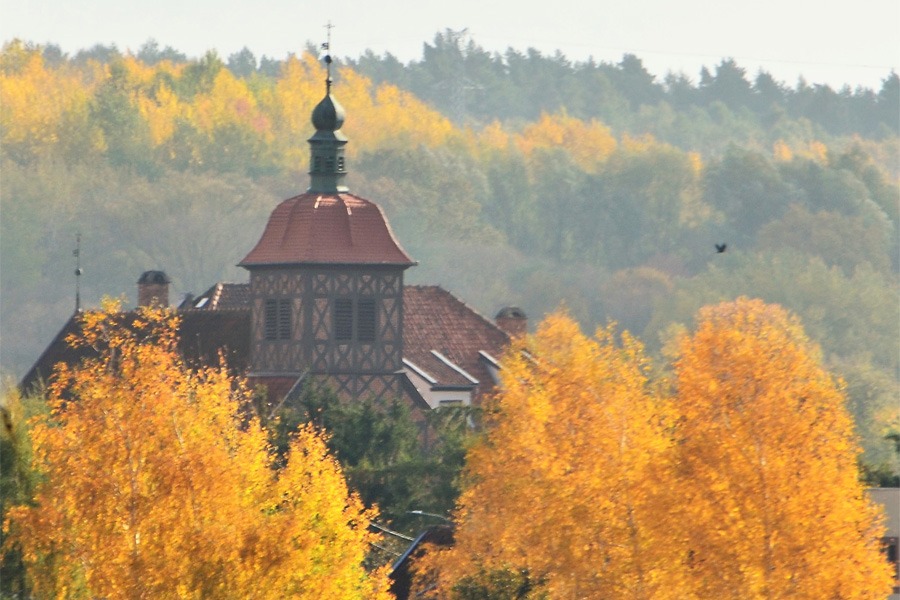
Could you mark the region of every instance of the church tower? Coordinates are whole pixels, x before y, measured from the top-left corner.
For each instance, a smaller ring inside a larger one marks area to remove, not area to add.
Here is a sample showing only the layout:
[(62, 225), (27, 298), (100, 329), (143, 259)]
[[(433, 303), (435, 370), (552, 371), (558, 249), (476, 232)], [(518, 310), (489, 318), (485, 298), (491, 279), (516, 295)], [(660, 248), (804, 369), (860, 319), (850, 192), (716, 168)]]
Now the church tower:
[(379, 206), (350, 192), (344, 182), (346, 167), (344, 149), (348, 138), (340, 131), (344, 121), (344, 110), (331, 94), (330, 67), (325, 96), (311, 113), (315, 132), (310, 139), (310, 185), (306, 193), (283, 201), (275, 208), (258, 243), (238, 265), (249, 270), (251, 303), (250, 376), (258, 379), (311, 377), (328, 383), (344, 398), (400, 396), (403, 364), (403, 271), (416, 264), (398, 244)]

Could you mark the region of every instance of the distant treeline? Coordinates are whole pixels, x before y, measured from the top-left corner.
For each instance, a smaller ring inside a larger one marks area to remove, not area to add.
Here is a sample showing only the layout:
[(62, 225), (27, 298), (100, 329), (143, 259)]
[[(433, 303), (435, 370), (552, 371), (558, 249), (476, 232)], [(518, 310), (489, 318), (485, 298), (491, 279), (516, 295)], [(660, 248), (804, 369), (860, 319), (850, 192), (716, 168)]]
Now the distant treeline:
[[(673, 111), (716, 110), (718, 104), (737, 114), (747, 114), (764, 126), (776, 122), (782, 114), (794, 119), (806, 119), (833, 135), (856, 133), (867, 137), (897, 134), (900, 123), (897, 108), (900, 103), (900, 79), (896, 73), (886, 73), (880, 91), (862, 88), (833, 90), (828, 86), (799, 81), (791, 88), (763, 70), (752, 77), (732, 59), (724, 59), (711, 71), (704, 66), (697, 82), (684, 73), (668, 73), (662, 78), (648, 72), (639, 57), (626, 53), (618, 64), (590, 61), (574, 62), (559, 53), (549, 57), (532, 48), (524, 52), (510, 48), (504, 54), (490, 53), (457, 32), (448, 30), (435, 36), (433, 44), (425, 44), (423, 58), (405, 65), (389, 54), (378, 56), (370, 52), (348, 63), (376, 83), (386, 81), (407, 89), (460, 122), (516, 119), (535, 120), (542, 113), (563, 110), (580, 119), (600, 119), (615, 129), (626, 129), (640, 108), (669, 106)], [(252, 61), (245, 51), (229, 58), (229, 67), (238, 72)]]
[[(861, 87), (836, 89), (801, 78), (791, 86), (763, 70), (751, 75), (734, 60), (727, 57), (711, 69), (703, 67), (697, 82), (685, 73), (651, 74), (635, 54), (625, 54), (618, 63), (570, 60), (562, 54), (546, 55), (532, 48), (523, 51), (510, 48), (503, 53), (489, 52), (460, 32), (449, 30), (437, 34), (431, 44), (424, 44), (422, 59), (404, 63), (388, 52), (380, 56), (370, 51), (357, 58), (347, 57), (342, 61), (370, 79), (374, 84), (389, 83), (408, 90), (460, 124), (513, 120), (533, 121), (543, 113), (564, 110), (570, 115), (582, 119), (600, 119), (615, 129), (626, 129), (639, 108), (667, 106), (676, 111), (709, 110), (719, 103), (733, 112), (745, 112), (765, 126), (785, 115), (793, 119), (805, 119), (832, 135), (856, 134), (879, 138), (899, 133), (900, 75), (886, 72), (880, 90)], [(255, 74), (278, 78), (285, 61), (265, 56), (257, 58), (249, 47), (228, 56), (225, 66), (237, 77), (247, 78)], [(165, 61), (188, 63), (188, 56), (171, 47), (160, 48), (154, 40), (147, 41), (134, 56), (150, 66)], [(77, 52), (70, 60), (82, 64), (92, 60), (108, 63), (122, 56), (117, 47), (99, 45)], [(43, 47), (44, 59), (51, 63), (68, 60), (57, 45)], [(312, 45), (306, 51), (317, 51)]]
[[(900, 326), (896, 317), (900, 252), (898, 77), (889, 73), (880, 92), (800, 85), (790, 90), (761, 73), (752, 84), (734, 62), (726, 60), (695, 84), (677, 75), (659, 83), (633, 55), (616, 64), (574, 63), (535, 52), (491, 54), (447, 31), (425, 46), (422, 60), (404, 65), (388, 55), (339, 60), (333, 92), (345, 109), (350, 189), (382, 205), (401, 242), (421, 265), (409, 271), (409, 282), (440, 283), (489, 316), (503, 305), (518, 304), (535, 320), (562, 304), (589, 331), (611, 318), (643, 339), (650, 351), (664, 354), (700, 306), (745, 295), (781, 304), (800, 316), (809, 335), (821, 345), (829, 368), (843, 375), (870, 463), (881, 463), (890, 453), (882, 434), (900, 421), (896, 403)], [(0, 220), (0, 363), (4, 372), (21, 376), (74, 309), (74, 235), (82, 233), (82, 299), (94, 306), (103, 294), (133, 294), (134, 282), (144, 269), (165, 269), (177, 293), (202, 291), (220, 279), (246, 281), (246, 273), (234, 267), (257, 240), (276, 202), (306, 189), (310, 112), (324, 94), (324, 69), (313, 49), (282, 61), (255, 58), (248, 49), (224, 59), (211, 52), (196, 60), (148, 41), (134, 56), (101, 46), (66, 57), (57, 48), (12, 41), (0, 53), (0, 153), (2, 216)]]

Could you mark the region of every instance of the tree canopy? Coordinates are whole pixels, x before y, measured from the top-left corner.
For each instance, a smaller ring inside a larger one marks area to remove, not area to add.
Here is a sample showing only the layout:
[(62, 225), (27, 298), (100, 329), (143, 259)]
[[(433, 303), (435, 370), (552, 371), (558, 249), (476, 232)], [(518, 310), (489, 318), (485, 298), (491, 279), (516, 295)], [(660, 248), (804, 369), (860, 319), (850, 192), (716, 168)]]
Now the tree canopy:
[(457, 509), (456, 545), (450, 550), (433, 552), (427, 565), (447, 596), (480, 581), (483, 586), (505, 574), (527, 573), (549, 597), (658, 598), (877, 598), (889, 593), (892, 575), (879, 547), (884, 526), (874, 506), (864, 496), (857, 466), (858, 449), (842, 389), (820, 364), (817, 349), (810, 344), (796, 320), (779, 307), (743, 298), (705, 308), (698, 316), (695, 333), (682, 336), (669, 387), (652, 384), (641, 346), (626, 334), (619, 343), (611, 329), (601, 329), (593, 339), (584, 336), (569, 316), (556, 314), (543, 321), (533, 337), (513, 347), (504, 358), (504, 385), (483, 442), (472, 448), (466, 465), (467, 483)]
[(41, 597), (92, 598), (388, 598), (385, 571), (367, 572), (362, 565), (373, 537), (366, 529), (376, 512), (365, 509), (357, 495), (349, 492), (341, 471), (317, 430), (302, 426), (291, 438), (283, 468), (276, 469), (265, 431), (248, 410), (248, 392), (222, 368), (190, 372), (178, 357), (175, 340), (176, 318), (164, 310), (140, 309), (132, 318), (112, 308), (83, 314), (82, 332), (70, 341), (94, 349), (98, 354), (71, 368), (61, 365), (49, 390), (50, 414), (38, 420), (32, 431), (36, 467), (41, 476), (32, 501), (9, 510), (12, 539), (21, 546), (35, 594)]
[(810, 344), (797, 320), (777, 306), (745, 299), (701, 309), (695, 334), (682, 340), (674, 374), (676, 419), (672, 482), (678, 497), (673, 527), (683, 536), (689, 553), (688, 568), (694, 591), (699, 598), (883, 598), (890, 586), (889, 566), (879, 550), (883, 524), (862, 490), (857, 463), (859, 451), (841, 387), (821, 366), (817, 348)]

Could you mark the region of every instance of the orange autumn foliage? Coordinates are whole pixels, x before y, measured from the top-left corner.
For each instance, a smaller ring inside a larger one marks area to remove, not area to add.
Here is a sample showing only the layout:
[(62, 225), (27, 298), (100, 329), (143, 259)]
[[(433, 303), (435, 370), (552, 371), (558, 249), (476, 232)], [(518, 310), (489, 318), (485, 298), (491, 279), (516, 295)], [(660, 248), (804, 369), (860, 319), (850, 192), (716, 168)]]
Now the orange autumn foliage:
[(461, 584), (499, 573), (525, 574), (540, 586), (533, 597), (624, 599), (880, 599), (890, 594), (890, 569), (880, 551), (881, 521), (859, 482), (856, 445), (841, 389), (822, 368), (800, 325), (780, 307), (753, 300), (741, 299), (702, 310), (693, 336), (683, 335), (672, 378), (673, 396), (652, 385), (640, 345), (626, 334), (618, 345), (611, 330), (600, 330), (594, 339), (585, 338), (568, 316), (549, 316), (532, 337), (518, 343), (504, 359), (503, 388), (484, 440), (470, 451), (467, 462), (467, 485), (458, 504), (456, 544), (451, 550), (431, 551), (419, 565), (419, 588), (438, 583), (436, 598), (455, 598)]
[(544, 580), (552, 598), (681, 598), (681, 565), (662, 524), (667, 498), (661, 494), (659, 460), (670, 444), (664, 428), (664, 411), (647, 379), (642, 346), (628, 335), (619, 346), (611, 329), (600, 329), (594, 338), (585, 337), (570, 317), (556, 313), (542, 323), (535, 336), (511, 349), (504, 359), (504, 389), (497, 401), (498, 411), (483, 443), (472, 449), (466, 462), (470, 485), (460, 499), (455, 548), (436, 555), (430, 566), (438, 570), (443, 592), (447, 594), (462, 577), (475, 574), (481, 569), (526, 569), (532, 578)]
[(256, 419), (246, 416), (248, 392), (222, 369), (188, 370), (176, 353), (177, 318), (165, 311), (140, 309), (133, 318), (113, 310), (86, 313), (82, 320), (83, 332), (71, 342), (100, 352), (73, 368), (60, 367), (48, 393), (52, 413), (34, 424), (33, 434), (36, 462), (44, 475), (32, 505), (19, 506), (11, 512), (12, 537), (21, 544), (37, 598), (289, 598), (388, 599), (386, 575), (382, 569), (369, 574), (361, 566), (372, 539), (366, 528), (373, 515), (347, 487), (340, 469), (316, 431), (302, 427), (291, 443), (285, 468), (275, 469), (266, 435)]
[(689, 573), (694, 591), (699, 598), (770, 599), (868, 599), (885, 598), (890, 592), (889, 570), (879, 548), (880, 524), (873, 506), (866, 500), (857, 469), (858, 450), (842, 389), (821, 366), (816, 352), (797, 321), (779, 307), (756, 300), (740, 299), (701, 310), (695, 335), (683, 338), (675, 370), (678, 414), (672, 487), (678, 494), (677, 518), (672, 520), (674, 537), (681, 536), (691, 556)]

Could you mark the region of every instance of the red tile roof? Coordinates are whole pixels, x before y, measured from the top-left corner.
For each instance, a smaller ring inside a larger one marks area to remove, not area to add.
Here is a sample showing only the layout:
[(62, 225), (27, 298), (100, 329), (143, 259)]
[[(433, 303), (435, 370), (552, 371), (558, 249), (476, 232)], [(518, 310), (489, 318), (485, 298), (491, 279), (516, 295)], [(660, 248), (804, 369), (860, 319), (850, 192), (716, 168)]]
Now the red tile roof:
[[(510, 340), (509, 336), (494, 324), (447, 291), (438, 286), (404, 286), (404, 358), (436, 380), (435, 387), (474, 388), (474, 403), (479, 403), (482, 397), (493, 390), (494, 382), (485, 360), (478, 353), (484, 352), (499, 360)], [(244, 300), (249, 292), (249, 284), (226, 284), (222, 287), (214, 286), (203, 297), (214, 298), (219, 291), (224, 294), (207, 308), (181, 310), (180, 346), (186, 360), (192, 366), (218, 364), (220, 352), (224, 355), (229, 368), (238, 373), (244, 372), (248, 366), (250, 347), (250, 311)], [(80, 329), (77, 316), (69, 320), (23, 380), (20, 388), (27, 389), (51, 376), (53, 367), (58, 361), (73, 364), (91, 352), (70, 347), (64, 342), (66, 335)], [(287, 392), (296, 380), (292, 378), (272, 382), (275, 392)], [(478, 381), (475, 385), (466, 375)]]
[(404, 286), (404, 358), (428, 373), (443, 385), (465, 385), (471, 383), (464, 375), (449, 367), (435, 352), (452, 362), (478, 381), (478, 395), (481, 396), (493, 390), (493, 380), (484, 360), (479, 355), (480, 351), (499, 359), (510, 342), (509, 336), (492, 322), (439, 286)]
[[(250, 310), (238, 309), (202, 311), (198, 310), (179, 311), (181, 322), (179, 329), (179, 348), (187, 364), (192, 367), (218, 366), (222, 357), (230, 370), (236, 373), (243, 373), (248, 366), (250, 337)], [(20, 383), (19, 390), (32, 391), (42, 383), (47, 383), (54, 373), (55, 364), (62, 362), (72, 366), (85, 358), (97, 356), (96, 351), (87, 347), (72, 348), (65, 340), (71, 334), (78, 334), (81, 330), (81, 314), (76, 313), (65, 324)], [(126, 323), (130, 323), (137, 313), (129, 312), (126, 316)]]
[(245, 267), (309, 263), (316, 264), (377, 264), (411, 266), (415, 263), (398, 244), (380, 208), (374, 203), (348, 193), (323, 194), (306, 193), (284, 201), (275, 208), (258, 243), (238, 265)]
[(232, 283), (218, 282), (200, 295), (194, 298), (186, 305), (181, 306), (180, 309), (214, 310), (251, 307), (251, 297), (249, 285), (244, 283)]

